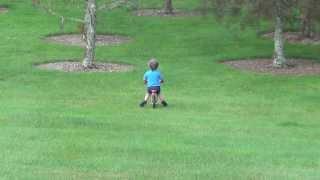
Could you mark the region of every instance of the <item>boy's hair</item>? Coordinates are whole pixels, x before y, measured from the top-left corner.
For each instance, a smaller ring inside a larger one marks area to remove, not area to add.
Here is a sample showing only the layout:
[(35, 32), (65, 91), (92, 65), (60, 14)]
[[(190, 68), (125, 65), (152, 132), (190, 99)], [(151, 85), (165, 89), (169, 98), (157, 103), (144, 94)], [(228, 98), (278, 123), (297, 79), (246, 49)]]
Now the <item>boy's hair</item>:
[(157, 69), (159, 65), (158, 61), (154, 58), (153, 58), (149, 60), (148, 65), (151, 70), (157, 70)]

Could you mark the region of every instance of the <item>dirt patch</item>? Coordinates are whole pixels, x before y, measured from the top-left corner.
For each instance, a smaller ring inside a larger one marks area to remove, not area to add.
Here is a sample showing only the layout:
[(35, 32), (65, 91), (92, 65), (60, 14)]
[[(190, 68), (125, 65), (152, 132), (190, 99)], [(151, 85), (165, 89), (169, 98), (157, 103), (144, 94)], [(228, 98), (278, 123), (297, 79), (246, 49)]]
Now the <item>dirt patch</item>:
[(8, 8), (3, 6), (0, 6), (0, 14), (8, 12)]
[(267, 74), (282, 75), (319, 75), (320, 73), (320, 63), (316, 61), (311, 60), (299, 59), (289, 59), (288, 62), (288, 66), (284, 68), (276, 68), (272, 66), (272, 59), (254, 59), (250, 60), (243, 60), (225, 61), (221, 63), (223, 63), (237, 69), (254, 72)]
[(54, 70), (66, 72), (110, 72), (108, 73), (117, 72), (127, 72), (133, 70), (133, 66), (131, 65), (122, 64), (110, 63), (95, 63), (94, 67), (90, 68), (84, 68), (80, 62), (69, 61), (66, 61), (62, 62), (58, 62), (43, 64), (37, 65), (36, 67), (40, 69), (47, 70)]
[(184, 16), (198, 16), (202, 15), (200, 11), (184, 11), (175, 9), (172, 14), (168, 14), (164, 12), (166, 11), (159, 9), (141, 9), (136, 11), (133, 13), (137, 16), (171, 16), (175, 17)]
[[(64, 34), (66, 35), (62, 35), (50, 36), (46, 38), (47, 41), (52, 42), (69, 45), (85, 47), (86, 45), (82, 35), (80, 34)], [(129, 42), (131, 39), (127, 37), (116, 35), (97, 35), (96, 38), (96, 45), (99, 46), (111, 45), (115, 45), (123, 43)]]
[[(285, 40), (290, 43), (294, 43), (309, 44), (320, 44), (320, 35), (315, 35), (314, 37), (310, 38), (301, 36), (303, 35), (299, 32), (285, 32), (284, 35)], [(272, 32), (268, 33), (261, 35), (266, 38), (270, 38), (270, 39), (274, 38), (274, 33)]]

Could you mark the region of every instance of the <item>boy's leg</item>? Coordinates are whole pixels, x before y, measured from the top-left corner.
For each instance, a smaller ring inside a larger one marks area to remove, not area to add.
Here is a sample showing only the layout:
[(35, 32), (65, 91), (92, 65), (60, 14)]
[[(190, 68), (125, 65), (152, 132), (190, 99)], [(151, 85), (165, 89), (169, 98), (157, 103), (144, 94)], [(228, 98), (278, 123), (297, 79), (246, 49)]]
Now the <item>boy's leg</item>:
[(163, 106), (167, 106), (168, 105), (164, 98), (165, 97), (161, 94), (159, 94), (159, 98), (161, 102), (161, 103)]
[(146, 105), (149, 98), (149, 93), (147, 92), (145, 96), (143, 101), (140, 103), (140, 107), (144, 107)]
[(145, 96), (144, 101), (148, 101), (150, 94), (147, 92)]

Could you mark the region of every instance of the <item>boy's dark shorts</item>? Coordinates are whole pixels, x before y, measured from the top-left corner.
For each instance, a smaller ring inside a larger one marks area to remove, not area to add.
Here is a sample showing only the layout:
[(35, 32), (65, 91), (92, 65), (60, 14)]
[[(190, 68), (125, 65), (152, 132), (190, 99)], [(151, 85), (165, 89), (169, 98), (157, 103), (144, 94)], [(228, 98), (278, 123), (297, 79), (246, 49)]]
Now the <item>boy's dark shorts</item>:
[(147, 89), (149, 94), (153, 93), (150, 91), (155, 90), (156, 90), (158, 95), (160, 94), (161, 90), (160, 86), (150, 86), (152, 87), (148, 87), (148, 89)]

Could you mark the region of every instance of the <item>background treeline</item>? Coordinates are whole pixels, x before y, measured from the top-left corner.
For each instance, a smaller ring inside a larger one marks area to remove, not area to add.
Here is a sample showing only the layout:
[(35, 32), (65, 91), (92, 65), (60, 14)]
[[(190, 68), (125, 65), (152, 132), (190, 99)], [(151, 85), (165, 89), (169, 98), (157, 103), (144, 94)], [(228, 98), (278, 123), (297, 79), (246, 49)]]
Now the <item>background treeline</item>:
[(263, 0), (203, 0), (204, 10), (209, 10), (216, 16), (218, 20), (223, 21), (228, 17), (236, 17), (242, 25), (259, 24), (253, 22), (258, 22), (262, 20), (267, 20), (273, 22), (274, 30), (274, 54), (273, 67), (284, 67), (288, 65), (286, 59), (284, 51), (284, 32), (286, 28), (291, 29), (295, 31), (299, 31), (301, 38), (311, 38), (318, 36), (319, 28), (320, 13), (319, 9), (320, 5), (320, 0), (271, 0), (267, 1)]
[(279, 11), (284, 24), (286, 28), (292, 29), (296, 31), (300, 31), (302, 36), (308, 37), (312, 37), (316, 35), (319, 31), (319, 27), (318, 23), (320, 19), (320, 0), (271, 0), (267, 1), (263, 0), (203, 0), (204, 8), (205, 12), (212, 12), (217, 18), (221, 20), (227, 17), (239, 17), (242, 21), (247, 23), (254, 22), (264, 19), (274, 20), (274, 19)]
[[(306, 38), (312, 38), (318, 34), (319, 30), (320, 10), (319, 12), (320, 0), (234, 0), (199, 0), (200, 10), (205, 15), (209, 13), (214, 14), (218, 21), (223, 22), (227, 22), (230, 17), (234, 19), (244, 26), (247, 26), (251, 24), (258, 24), (265, 19), (269, 22), (273, 22), (274, 32), (274, 54), (273, 67), (283, 67), (287, 66), (284, 50), (284, 31), (288, 28), (301, 32), (301, 37)], [(69, 18), (70, 20), (74, 20), (80, 22), (87, 45), (86, 57), (83, 62), (85, 67), (92, 67), (94, 63), (95, 52), (96, 16), (97, 11), (107, 11), (117, 7), (141, 7), (141, 1), (137, 0), (121, 0), (117, 1), (109, 0), (95, 0), (77, 1), (73, 0), (69, 1), (61, 0), (60, 2), (70, 6), (70, 8), (79, 8), (85, 11), (83, 18)], [(58, 8), (58, 1), (50, 0), (33, 0), (32, 3), (36, 6), (42, 7), (52, 14), (60, 17), (62, 23), (65, 21), (66, 17), (56, 13), (52, 10), (56, 5)], [(158, 0), (162, 5), (162, 9), (164, 13), (169, 15), (175, 13), (175, 0)]]

